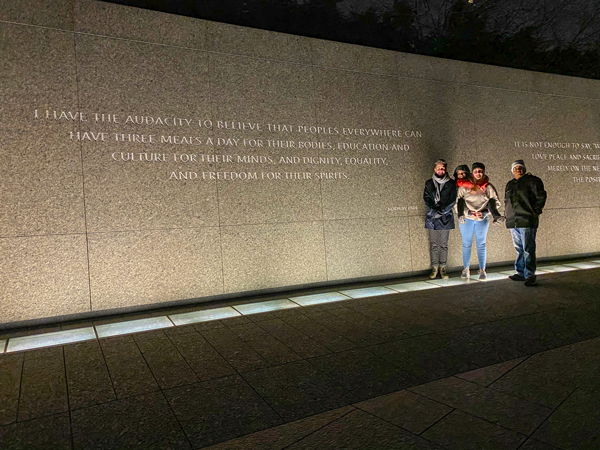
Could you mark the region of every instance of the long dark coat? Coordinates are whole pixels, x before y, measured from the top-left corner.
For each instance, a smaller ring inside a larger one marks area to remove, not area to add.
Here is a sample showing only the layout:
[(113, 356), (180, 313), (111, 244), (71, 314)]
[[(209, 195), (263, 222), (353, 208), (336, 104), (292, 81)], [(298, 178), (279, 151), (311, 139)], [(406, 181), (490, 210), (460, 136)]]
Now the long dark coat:
[(435, 201), (436, 189), (433, 181), (431, 178), (426, 181), (424, 191), (423, 197), (427, 212), (425, 222), (425, 228), (437, 230), (455, 229), (453, 209), (456, 202), (457, 190), (456, 181), (451, 179), (443, 185), (441, 192), (441, 198), (437, 205)]

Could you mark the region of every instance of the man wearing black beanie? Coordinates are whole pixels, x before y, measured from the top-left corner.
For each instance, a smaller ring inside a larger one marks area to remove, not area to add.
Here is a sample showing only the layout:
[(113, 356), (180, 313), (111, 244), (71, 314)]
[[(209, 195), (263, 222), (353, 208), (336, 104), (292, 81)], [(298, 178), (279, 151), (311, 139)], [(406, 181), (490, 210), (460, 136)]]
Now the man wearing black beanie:
[(533, 286), (537, 284), (535, 272), (536, 268), (536, 234), (539, 223), (539, 217), (546, 202), (547, 194), (541, 179), (526, 172), (524, 160), (517, 160), (512, 163), (511, 168), (514, 178), (507, 183), (505, 193), (505, 206), (506, 226), (510, 230), (517, 256), (515, 262), (515, 269), (517, 273), (509, 277), (512, 281), (524, 281), (525, 286)]

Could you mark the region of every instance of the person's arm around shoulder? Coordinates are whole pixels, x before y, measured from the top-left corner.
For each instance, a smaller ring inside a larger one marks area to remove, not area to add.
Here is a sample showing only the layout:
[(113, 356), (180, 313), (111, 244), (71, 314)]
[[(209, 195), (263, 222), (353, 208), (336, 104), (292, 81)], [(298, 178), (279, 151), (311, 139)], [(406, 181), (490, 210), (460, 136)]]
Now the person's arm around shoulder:
[(457, 208), (458, 220), (460, 224), (464, 224), (466, 221), (465, 212), (464, 212), (466, 204), (464, 198), (466, 191), (467, 193), (467, 189), (461, 186), (460, 185), (457, 189)]
[(488, 208), (492, 215), (493, 219), (493, 223), (501, 223), (505, 219), (500, 211), (500, 202), (497, 191), (493, 185), (489, 183), (486, 190), (487, 190), (486, 194), (489, 199)]

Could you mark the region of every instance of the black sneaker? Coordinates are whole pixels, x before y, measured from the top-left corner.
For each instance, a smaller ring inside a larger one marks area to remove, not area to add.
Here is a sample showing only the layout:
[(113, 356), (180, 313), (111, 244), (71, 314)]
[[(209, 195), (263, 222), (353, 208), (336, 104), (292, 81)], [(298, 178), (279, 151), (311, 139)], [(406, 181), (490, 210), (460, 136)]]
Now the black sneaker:
[(522, 282), (526, 280), (526, 278), (521, 275), (517, 273), (517, 274), (512, 275), (508, 277), (510, 279), (514, 281), (518, 281)]
[(537, 284), (536, 277), (537, 276), (533, 275), (532, 276), (526, 279), (524, 283), (524, 285), (529, 287), (538, 285)]

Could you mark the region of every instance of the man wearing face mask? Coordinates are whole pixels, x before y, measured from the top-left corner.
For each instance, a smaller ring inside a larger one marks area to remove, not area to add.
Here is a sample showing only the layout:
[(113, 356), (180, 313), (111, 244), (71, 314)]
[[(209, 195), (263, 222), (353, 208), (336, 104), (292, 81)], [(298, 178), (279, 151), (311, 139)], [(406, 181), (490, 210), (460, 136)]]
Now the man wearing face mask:
[(454, 222), (453, 207), (456, 201), (457, 190), (455, 181), (450, 178), (447, 173), (447, 164), (445, 160), (440, 159), (435, 162), (433, 176), (426, 181), (423, 197), (427, 212), (425, 222), (425, 227), (429, 232), (431, 270), (430, 279), (436, 278), (438, 274), (444, 279), (449, 278), (446, 271), (448, 248), (448, 243), (450, 230), (455, 228)]
[(509, 277), (512, 281), (523, 281), (526, 286), (533, 286), (537, 284), (535, 272), (536, 268), (536, 234), (539, 223), (539, 217), (546, 202), (547, 194), (541, 179), (526, 172), (524, 160), (517, 160), (511, 164), (511, 168), (514, 178), (507, 183), (505, 193), (505, 203), (506, 225), (511, 233), (514, 247), (517, 252), (515, 263), (515, 269), (517, 273)]

